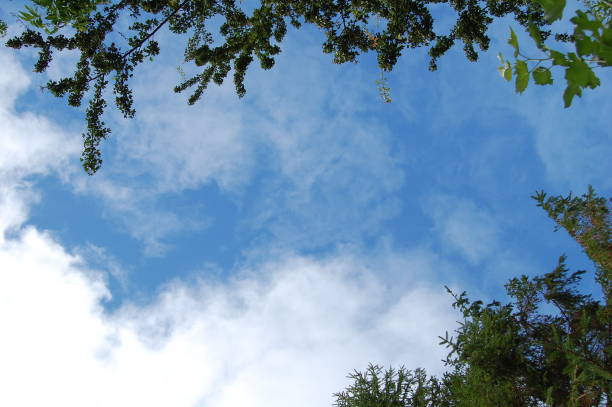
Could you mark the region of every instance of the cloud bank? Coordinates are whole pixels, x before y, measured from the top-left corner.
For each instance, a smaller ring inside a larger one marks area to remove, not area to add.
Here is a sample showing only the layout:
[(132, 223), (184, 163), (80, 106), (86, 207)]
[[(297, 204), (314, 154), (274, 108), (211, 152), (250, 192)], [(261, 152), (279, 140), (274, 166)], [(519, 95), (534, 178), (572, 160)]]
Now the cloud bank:
[[(333, 393), (347, 385), (345, 375), (355, 368), (364, 369), (369, 362), (427, 368), (433, 373), (439, 373), (445, 350), (438, 347), (436, 337), (454, 326), (455, 317), (450, 308), (450, 297), (440, 288), (424, 281), (439, 268), (435, 256), (421, 252), (389, 253), (382, 262), (348, 249), (318, 260), (286, 251), (266, 260), (240, 267), (229, 280), (219, 280), (200, 272), (190, 280), (177, 280), (160, 289), (152, 301), (143, 304), (127, 303), (109, 313), (103, 304), (111, 298), (106, 273), (93, 269), (74, 251), (62, 246), (53, 235), (27, 224), (28, 210), (36, 198), (36, 177), (50, 175), (61, 176), (79, 151), (78, 138), (64, 132), (45, 117), (15, 110), (15, 102), (28, 85), (25, 73), (11, 56), (0, 50), (4, 70), (0, 84), (1, 144), (7, 146), (0, 157), (1, 220), (0, 225), (0, 317), (4, 328), (0, 340), (0, 405), (15, 406), (53, 405), (72, 406), (236, 406), (330, 406)], [(97, 248), (99, 260), (105, 258), (103, 249)]]

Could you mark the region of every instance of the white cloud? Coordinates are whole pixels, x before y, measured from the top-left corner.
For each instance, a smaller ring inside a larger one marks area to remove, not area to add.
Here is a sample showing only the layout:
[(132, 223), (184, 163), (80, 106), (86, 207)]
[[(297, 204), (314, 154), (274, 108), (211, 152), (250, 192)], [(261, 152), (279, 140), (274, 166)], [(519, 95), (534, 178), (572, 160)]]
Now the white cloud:
[(51, 171), (65, 178), (70, 171), (69, 160), (74, 159), (79, 147), (76, 138), (69, 135), (43, 116), (24, 111), (16, 111), (15, 104), (18, 97), (26, 91), (30, 82), (24, 70), (7, 49), (0, 49), (0, 63), (2, 67), (0, 78), (0, 155), (0, 230), (2, 234), (21, 224), (27, 218), (28, 202), (32, 202), (38, 197), (27, 180), (34, 175), (48, 175)]
[(245, 270), (228, 282), (199, 280), (189, 283), (178, 281), (164, 289), (153, 305), (124, 306), (112, 314), (105, 314), (99, 302), (109, 295), (100, 276), (87, 270), (79, 259), (67, 253), (48, 236), (27, 227), (14, 239), (0, 247), (0, 315), (4, 328), (0, 343), (0, 381), (4, 390), (0, 395), (0, 404), (15, 406), (47, 404), (106, 406), (148, 405), (153, 406), (234, 406), (236, 402), (247, 401), (253, 406), (285, 406), (289, 396), (295, 406), (331, 406), (333, 392), (341, 390), (347, 383), (344, 376), (354, 368), (362, 369), (370, 362), (428, 368), (440, 374), (444, 350), (437, 345), (436, 337), (454, 326), (454, 316), (450, 309), (448, 296), (438, 287), (432, 287), (420, 281), (420, 276), (432, 270), (391, 270), (397, 274), (416, 272), (400, 295), (391, 294), (391, 288), (376, 275), (378, 271), (364, 266), (364, 259), (346, 254), (319, 261), (301, 257), (290, 256)]
[[(113, 135), (117, 142), (117, 155), (111, 159), (118, 170), (107, 169), (114, 174), (123, 173), (149, 176), (157, 193), (175, 192), (197, 188), (208, 183), (216, 183), (224, 190), (234, 190), (248, 180), (252, 169), (253, 149), (257, 141), (241, 112), (247, 106), (232, 93), (228, 86), (220, 88), (212, 84), (203, 101), (194, 106), (187, 106), (185, 94), (175, 94), (172, 89), (180, 79), (174, 67), (175, 61), (162, 58), (154, 64), (142, 70), (134, 84), (137, 110), (136, 119), (128, 121), (116, 120), (117, 131)], [(158, 79), (152, 84), (151, 77)]]

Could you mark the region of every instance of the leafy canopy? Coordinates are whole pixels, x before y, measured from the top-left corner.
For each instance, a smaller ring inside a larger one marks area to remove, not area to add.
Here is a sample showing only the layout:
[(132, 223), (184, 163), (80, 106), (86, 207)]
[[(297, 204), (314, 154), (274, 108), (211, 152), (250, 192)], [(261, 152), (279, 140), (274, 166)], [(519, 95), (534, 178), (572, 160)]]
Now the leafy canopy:
[[(499, 407), (595, 407), (612, 405), (612, 238), (612, 200), (598, 197), (591, 188), (584, 196), (549, 197), (541, 191), (533, 197), (555, 222), (557, 228), (563, 228), (580, 244), (595, 266), (595, 279), (602, 290), (601, 300), (580, 292), (578, 286), (586, 271), (569, 272), (562, 255), (554, 271), (532, 278), (524, 275), (510, 280), (505, 287), (512, 301), (504, 306), (496, 300), (485, 306), (482, 301), (470, 301), (464, 292), (458, 296), (447, 289), (455, 298), (453, 306), (461, 312), (463, 319), (453, 337), (446, 333), (439, 343), (451, 349), (444, 363), (450, 368), (441, 378), (427, 377), (422, 368), (412, 372), (405, 369), (383, 371), (381, 367), (372, 365), (363, 373), (355, 372), (348, 377), (355, 381), (346, 391), (335, 394), (338, 407)], [(552, 305), (556, 312), (541, 313), (542, 302)]]
[[(163, 26), (185, 43), (185, 62), (193, 64), (198, 72), (177, 85), (174, 90), (180, 92), (193, 89), (187, 103), (195, 104), (210, 83), (221, 85), (232, 70), (237, 96), (243, 96), (246, 91), (244, 81), (247, 69), (256, 59), (264, 70), (272, 68), (289, 27), (298, 28), (305, 24), (315, 25), (324, 32), (323, 52), (332, 54), (334, 63), (357, 62), (361, 53), (375, 52), (382, 73), (380, 88), (385, 100), (390, 100), (384, 82), (384, 72), (392, 70), (401, 54), (409, 48), (427, 47), (430, 55), (430, 69), (435, 70), (439, 58), (458, 42), (462, 43), (466, 57), (473, 62), (479, 57), (476, 48), (487, 50), (490, 41), (486, 31), (492, 19), (512, 15), (520, 25), (534, 24), (540, 28), (546, 24), (540, 6), (527, 0), (261, 0), (246, 7), (240, 0), (31, 0), (34, 5), (26, 8), (19, 16), (30, 26), (22, 34), (9, 40), (6, 45), (13, 48), (33, 47), (39, 49), (39, 58), (34, 67), (36, 73), (46, 71), (55, 53), (73, 49), (81, 54), (71, 75), (56, 81), (49, 81), (45, 87), (55, 96), (66, 97), (69, 105), (80, 106), (84, 99), (89, 99), (86, 113), (87, 131), (84, 135), (83, 167), (90, 174), (96, 173), (102, 163), (100, 144), (110, 133), (102, 118), (110, 96), (105, 91), (111, 82), (115, 105), (128, 118), (134, 116), (133, 97), (129, 84), (137, 65), (158, 55), (161, 49), (153, 37)], [(434, 29), (434, 17), (429, 9), (444, 4), (457, 16), (451, 29), (442, 33)], [(127, 33), (114, 32), (119, 21), (130, 26)]]

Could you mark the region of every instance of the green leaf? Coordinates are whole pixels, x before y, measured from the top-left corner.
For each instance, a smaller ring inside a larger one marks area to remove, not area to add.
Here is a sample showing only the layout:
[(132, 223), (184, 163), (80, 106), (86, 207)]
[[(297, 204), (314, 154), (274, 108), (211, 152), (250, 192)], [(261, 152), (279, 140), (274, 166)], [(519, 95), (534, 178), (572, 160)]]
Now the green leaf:
[(552, 59), (554, 65), (565, 66), (570, 66), (571, 63), (565, 54), (562, 53), (554, 50), (550, 50), (549, 52)]
[(580, 31), (588, 30), (594, 33), (599, 30), (602, 26), (602, 22), (597, 19), (590, 20), (588, 15), (580, 10), (576, 10), (576, 16), (569, 20), (576, 25), (576, 29)]
[(528, 84), (529, 80), (529, 76), (528, 67), (525, 61), (519, 60), (515, 66), (516, 80), (515, 85), (517, 93), (522, 93), (526, 88)]
[(518, 40), (516, 34), (512, 28), (510, 26), (510, 35), (511, 35), (508, 41), (508, 45), (509, 43), (514, 49), (514, 57), (517, 57), (519, 54), (519, 47)]
[(607, 26), (609, 27), (604, 27), (601, 37), (602, 43), (608, 46), (612, 46), (612, 25)]
[(27, 5), (25, 6), (26, 10), (27, 10), (33, 15), (39, 15), (38, 11), (35, 9)]
[(575, 59), (571, 64), (566, 70), (565, 77), (568, 83), (572, 83), (577, 85), (581, 87), (586, 87), (590, 82), (592, 71), (588, 64), (581, 59)]
[(562, 18), (563, 11), (566, 4), (566, 0), (534, 0), (541, 5), (545, 12), (545, 16), (548, 22), (551, 23)]
[(599, 58), (603, 61), (599, 64), (602, 66), (612, 66), (612, 47), (605, 47), (601, 46), (599, 51), (598, 54)]
[(535, 83), (539, 85), (549, 85), (553, 83), (552, 75), (551, 71), (547, 68), (541, 67), (537, 67), (532, 73), (533, 78)]
[(571, 104), (574, 96), (577, 95), (580, 97), (582, 93), (581, 89), (578, 85), (571, 83), (569, 83), (563, 94), (564, 103), (565, 103), (564, 107), (567, 108), (572, 105)]
[(505, 71), (504, 69), (503, 77), (508, 81), (510, 81), (512, 78), (512, 69), (509, 63), (510, 62), (506, 62)]
[(590, 37), (585, 36), (576, 39), (576, 48), (578, 55), (584, 56), (594, 54), (598, 47), (596, 43), (592, 41)]
[(546, 48), (541, 37), (540, 32), (536, 25), (534, 24), (530, 24), (528, 28), (530, 36), (535, 42), (537, 47), (542, 50)]
[(505, 62), (502, 54), (500, 53), (502, 52), (498, 53), (497, 57), (500, 62), (502, 65), (506, 63)]

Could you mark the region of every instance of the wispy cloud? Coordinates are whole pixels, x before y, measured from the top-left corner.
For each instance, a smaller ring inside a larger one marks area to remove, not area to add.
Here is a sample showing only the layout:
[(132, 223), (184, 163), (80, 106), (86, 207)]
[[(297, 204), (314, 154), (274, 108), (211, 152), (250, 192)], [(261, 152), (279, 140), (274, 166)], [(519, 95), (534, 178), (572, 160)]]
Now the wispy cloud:
[[(449, 143), (454, 154), (452, 163), (444, 162), (451, 170), (442, 169), (444, 175), (454, 170), (470, 168), (470, 175), (478, 177), (477, 181), (489, 184), (499, 180), (500, 167), (506, 176), (512, 174), (522, 183), (526, 177), (531, 178), (543, 172), (538, 189), (545, 183), (560, 191), (569, 189), (582, 190), (590, 183), (604, 189), (611, 189), (612, 160), (607, 159), (612, 155), (609, 129), (612, 124), (611, 116), (603, 113), (611, 110), (612, 106), (609, 96), (612, 85), (612, 72), (601, 70), (597, 72), (602, 81), (602, 86), (584, 92), (583, 98), (576, 98), (570, 108), (564, 109), (562, 96), (565, 86), (562, 69), (553, 69), (556, 80), (554, 86), (537, 86), (532, 82), (523, 95), (514, 93), (514, 83), (508, 83), (500, 77), (496, 69), (498, 62), (496, 56), (499, 51), (511, 58), (511, 48), (507, 43), (509, 25), (517, 26), (511, 19), (494, 23), (489, 32), (492, 39), (489, 51), (481, 53), (478, 63), (467, 62), (460, 49), (453, 50), (440, 61), (438, 72), (408, 75), (404, 71), (417, 68), (423, 71), (423, 66), (413, 67), (411, 61), (403, 61), (398, 71), (390, 75), (392, 88), (396, 88), (397, 102), (419, 106), (405, 113), (405, 119), (422, 124), (421, 117), (431, 118), (425, 130), (434, 138), (427, 143)], [(520, 34), (522, 44), (528, 49), (533, 41), (527, 35)], [(537, 162), (526, 157), (533, 154), (539, 160), (542, 170), (536, 167)], [(530, 166), (526, 172), (525, 163)], [(420, 81), (414, 78), (426, 78)]]
[[(252, 232), (268, 236), (277, 244), (282, 241), (289, 248), (313, 248), (340, 241), (357, 241), (376, 232), (382, 223), (396, 214), (401, 206), (396, 194), (403, 183), (404, 173), (392, 148), (388, 128), (363, 107), (366, 101), (376, 97), (373, 82), (359, 86), (361, 73), (340, 68), (330, 75), (318, 45), (294, 43), (288, 47), (290, 55), (282, 55), (272, 72), (251, 71), (248, 81), (249, 92), (243, 101), (237, 98), (230, 84), (210, 88), (201, 102), (195, 106), (186, 106), (184, 95), (174, 95), (171, 90), (179, 76), (174, 66), (175, 60), (166, 55), (155, 65), (142, 70), (135, 85), (138, 115), (135, 120), (127, 122), (111, 114), (115, 134), (105, 146), (105, 166), (93, 179), (76, 179), (77, 191), (99, 197), (106, 203), (106, 216), (123, 225), (132, 236), (143, 241), (147, 252), (163, 255), (168, 235), (205, 228), (209, 220), (196, 217), (181, 217), (158, 203), (161, 198), (213, 186), (229, 199), (238, 201), (250, 219), (241, 223)], [(306, 71), (302, 63), (306, 54), (312, 59)], [(169, 54), (176, 53), (176, 49), (169, 47)]]
[(433, 219), (435, 227), (435, 235), (439, 237), (446, 249), (457, 253), (470, 263), (474, 265), (479, 264), (493, 254), (499, 252), (500, 231), (498, 222), (485, 208), (479, 207), (473, 202), (456, 196), (438, 195), (424, 200), (423, 211)]

